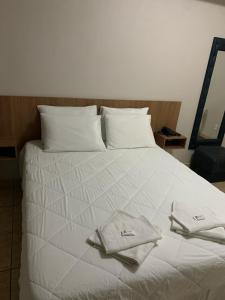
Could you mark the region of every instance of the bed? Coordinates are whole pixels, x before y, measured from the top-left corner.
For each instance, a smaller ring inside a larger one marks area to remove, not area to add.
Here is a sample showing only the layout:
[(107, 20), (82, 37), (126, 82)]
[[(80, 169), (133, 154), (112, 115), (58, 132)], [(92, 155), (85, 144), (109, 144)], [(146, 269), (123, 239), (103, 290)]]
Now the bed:
[[(20, 281), (20, 300), (165, 300), (225, 300), (225, 246), (218, 243), (193, 238), (189, 239), (171, 231), (169, 218), (172, 202), (177, 199), (194, 204), (215, 205), (225, 212), (225, 195), (159, 147), (142, 148), (136, 149), (108, 150), (101, 152), (76, 152), (50, 153), (44, 152), (40, 141), (41, 135), (40, 117), (36, 105), (77, 106), (97, 105), (99, 111), (100, 106), (108, 106), (116, 108), (149, 108), (151, 115), (151, 127), (155, 133), (165, 125), (175, 131), (181, 105), (180, 101), (159, 101), (87, 99), (11, 96), (0, 96), (0, 109), (5, 117), (0, 120), (1, 130), (0, 134), (15, 151), (15, 156), (24, 147), (22, 163), (23, 167), (23, 199), (22, 203), (23, 229)], [(105, 255), (89, 245), (86, 240), (91, 235), (98, 225), (104, 223), (117, 208), (135, 216), (144, 215), (155, 225), (161, 228), (163, 237), (140, 266), (128, 267), (115, 259)]]
[[(195, 202), (218, 205), (225, 213), (225, 195), (159, 147), (123, 150), (108, 150), (104, 152), (47, 153), (43, 151), (39, 140), (26, 143), (23, 167), (23, 233), (20, 284), (20, 300), (101, 300), (105, 299), (174, 300), (216, 299), (220, 300), (225, 298), (225, 245), (194, 238), (189, 239), (170, 231), (170, 222), (169, 218), (172, 201), (178, 199), (191, 203)], [(115, 209), (121, 209), (133, 215), (144, 215), (153, 223), (162, 229), (163, 237), (140, 267), (129, 267), (112, 258), (104, 256), (96, 249), (88, 245), (86, 240), (96, 227), (107, 219)]]

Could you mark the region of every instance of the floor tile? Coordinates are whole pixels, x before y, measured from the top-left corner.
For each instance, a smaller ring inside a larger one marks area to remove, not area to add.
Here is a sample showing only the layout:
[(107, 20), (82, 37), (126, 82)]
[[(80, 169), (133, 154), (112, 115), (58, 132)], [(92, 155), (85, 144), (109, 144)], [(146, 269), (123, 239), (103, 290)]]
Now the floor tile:
[(14, 268), (18, 268), (20, 267), (21, 251), (22, 238), (22, 234), (20, 233), (16, 233), (18, 234), (13, 234), (12, 251), (12, 260), (11, 267)]
[(0, 207), (0, 236), (3, 233), (7, 233), (12, 232), (12, 220), (13, 208), (11, 207)]
[(4, 182), (0, 181), (0, 207), (11, 207), (13, 204), (13, 193), (12, 182)]
[(13, 193), (14, 203), (12, 203), (16, 206), (21, 204), (22, 199), (22, 195), (21, 182), (16, 182), (14, 185)]
[(21, 209), (21, 205), (20, 205), (13, 207), (13, 232), (12, 251), (12, 267), (14, 268), (18, 268), (20, 265), (21, 250), (22, 232), (22, 227), (21, 223), (22, 223)]
[(11, 300), (19, 300), (19, 287), (18, 283), (20, 271), (19, 269), (13, 269), (11, 272)]
[(1, 233), (0, 236), (0, 271), (9, 269), (11, 265), (11, 256), (12, 238), (12, 233)]
[(223, 192), (225, 193), (225, 182), (218, 182), (214, 183), (215, 186)]
[(13, 233), (21, 233), (22, 231), (22, 209), (21, 205), (21, 204), (14, 207), (13, 208)]
[(5, 272), (0, 272), (0, 299), (3, 300), (10, 300), (10, 271), (3, 271)]
[(5, 180), (1, 179), (0, 182), (0, 188), (4, 187), (5, 188), (12, 190), (14, 182), (13, 184), (13, 180)]

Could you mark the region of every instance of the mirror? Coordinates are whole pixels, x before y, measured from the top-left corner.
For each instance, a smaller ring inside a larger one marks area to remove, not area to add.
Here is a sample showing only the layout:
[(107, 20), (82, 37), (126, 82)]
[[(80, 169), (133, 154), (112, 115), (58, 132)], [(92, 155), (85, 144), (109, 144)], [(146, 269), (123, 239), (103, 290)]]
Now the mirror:
[(221, 124), (223, 118), (225, 103), (225, 52), (219, 50), (218, 52), (213, 72), (208, 93), (205, 104), (198, 134), (198, 139), (216, 139), (218, 135)]
[(193, 149), (200, 145), (221, 145), (223, 139), (225, 128), (225, 39), (218, 38), (214, 38), (209, 60), (203, 85), (198, 107), (193, 128), (190, 142), (189, 149)]

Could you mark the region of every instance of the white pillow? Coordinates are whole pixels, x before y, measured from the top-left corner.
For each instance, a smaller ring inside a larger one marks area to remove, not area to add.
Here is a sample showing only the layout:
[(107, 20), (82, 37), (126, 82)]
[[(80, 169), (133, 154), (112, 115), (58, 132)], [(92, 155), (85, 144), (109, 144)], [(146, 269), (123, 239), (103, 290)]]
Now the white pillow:
[(146, 115), (147, 114), (149, 109), (148, 107), (140, 108), (116, 108), (101, 106), (101, 113), (102, 115), (111, 114), (142, 114)]
[(140, 108), (116, 108), (101, 106), (100, 110), (103, 117), (101, 123), (102, 121), (102, 137), (105, 142), (106, 138), (106, 131), (105, 127), (104, 116), (110, 114), (116, 115), (129, 114), (137, 114), (146, 115), (149, 109), (148, 107)]
[(93, 115), (97, 115), (97, 106), (95, 105), (80, 107), (61, 106), (54, 106), (42, 105), (38, 105), (38, 109), (40, 113), (48, 113), (60, 115), (59, 114), (73, 115), (77, 115), (75, 116), (82, 114)]
[(109, 115), (111, 114), (105, 116), (106, 136), (106, 140), (107, 148), (111, 149), (124, 148), (154, 147), (156, 145), (155, 142), (151, 126), (150, 125), (150, 115)]
[(41, 124), (42, 140), (44, 148), (44, 151), (49, 152), (81, 151), (104, 151), (105, 147), (101, 135), (101, 129), (100, 116), (79, 116), (57, 115), (47, 114), (41, 113)]

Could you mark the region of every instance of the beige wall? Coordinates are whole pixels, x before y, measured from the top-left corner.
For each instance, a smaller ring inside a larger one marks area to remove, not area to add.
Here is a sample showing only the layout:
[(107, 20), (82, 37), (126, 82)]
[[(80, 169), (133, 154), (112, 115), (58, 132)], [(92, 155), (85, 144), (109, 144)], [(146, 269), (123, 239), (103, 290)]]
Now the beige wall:
[[(225, 37), (225, 6), (211, 4), (215, 1), (185, 0), (47, 0), (0, 0), (0, 94), (17, 95), (34, 95), (57, 96), (148, 99), (174, 99), (183, 101), (178, 127), (181, 132), (190, 137), (192, 127), (213, 36)], [(182, 150), (176, 153), (184, 162), (188, 162), (190, 153)]]

